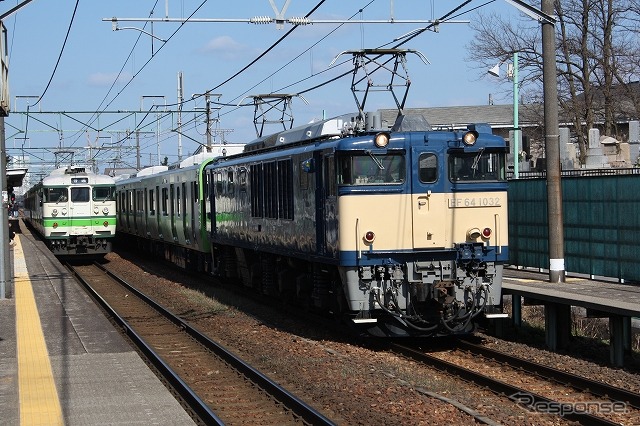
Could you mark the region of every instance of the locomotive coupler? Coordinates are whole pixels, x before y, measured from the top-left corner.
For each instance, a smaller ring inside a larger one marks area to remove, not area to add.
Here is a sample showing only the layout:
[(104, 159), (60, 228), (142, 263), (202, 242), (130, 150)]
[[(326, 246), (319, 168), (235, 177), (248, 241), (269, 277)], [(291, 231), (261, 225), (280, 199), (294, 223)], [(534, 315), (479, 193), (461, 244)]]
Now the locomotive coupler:
[(451, 280), (442, 280), (430, 284), (424, 283), (412, 283), (411, 288), (411, 292), (412, 300), (419, 302), (424, 302), (430, 300), (435, 301), (443, 305), (447, 305), (455, 301), (455, 290), (456, 282)]

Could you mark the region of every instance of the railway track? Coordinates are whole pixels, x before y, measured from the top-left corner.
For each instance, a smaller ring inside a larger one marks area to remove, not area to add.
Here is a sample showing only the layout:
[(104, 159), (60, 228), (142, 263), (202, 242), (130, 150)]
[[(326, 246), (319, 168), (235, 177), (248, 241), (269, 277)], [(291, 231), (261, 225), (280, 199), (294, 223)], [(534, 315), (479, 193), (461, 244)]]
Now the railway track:
[(66, 265), (69, 269), (103, 307), (125, 330), (127, 334), (185, 402), (192, 414), (205, 424), (318, 425), (333, 425), (332, 421), (227, 350), (160, 306), (124, 281), (98, 264), (76, 266)]
[(391, 344), (391, 350), (398, 354), (439, 369), (507, 397), (515, 403), (529, 410), (547, 414), (554, 414), (583, 425), (603, 425), (637, 424), (633, 419), (640, 419), (640, 395), (583, 377), (541, 365), (461, 340), (455, 349), (430, 353), (416, 348), (398, 344)]
[[(522, 420), (524, 424), (526, 418), (534, 419), (534, 424), (563, 424), (567, 423), (576, 424), (640, 424), (637, 420), (629, 422), (622, 414), (623, 421), (617, 421), (597, 418), (598, 416), (591, 417), (582, 415), (574, 416), (574, 412), (581, 414), (574, 404), (569, 403), (562, 405), (555, 399), (544, 393), (540, 392), (542, 395), (546, 395), (548, 399), (536, 398), (530, 401), (526, 398), (536, 397), (535, 392), (529, 391), (523, 391), (524, 387), (501, 388), (498, 386), (488, 386), (484, 384), (479, 385), (487, 390), (493, 391), (496, 395), (488, 395), (488, 392), (478, 391), (479, 396), (475, 398), (478, 402), (476, 402), (471, 398), (467, 399), (465, 395), (461, 397), (460, 395), (451, 397), (455, 393), (450, 393), (448, 388), (443, 391), (439, 391), (430, 386), (425, 386), (424, 383), (432, 383), (427, 380), (423, 380), (415, 389), (422, 395), (438, 399), (453, 406), (469, 415), (474, 417), (476, 423), (497, 424), (513, 424), (514, 419)], [(470, 376), (464, 368), (460, 374), (454, 375), (468, 381), (474, 382), (474, 386), (462, 386), (459, 382), (455, 385), (449, 385), (461, 388), (469, 388), (468, 392), (474, 393), (475, 383), (480, 383), (479, 381), (469, 380)], [(324, 330), (330, 329), (327, 323), (307, 313), (300, 318), (307, 322), (312, 318), (319, 323), (318, 327)], [(473, 359), (476, 364), (483, 366), (489, 363), (489, 360), (480, 360), (476, 351), (471, 350), (467, 358)], [(515, 380), (507, 380), (507, 383), (515, 383), (528, 375), (522, 372), (522, 367), (518, 366), (514, 374)], [(380, 402), (368, 398), (366, 399), (361, 396), (357, 399), (365, 406), (380, 404)], [(392, 369), (387, 370), (379, 364), (382, 372), (390, 378), (396, 377), (396, 372)], [(383, 344), (372, 344), (375, 351), (380, 351), (385, 352), (389, 345)], [(610, 399), (618, 401), (623, 401), (629, 407), (635, 407), (629, 398), (623, 399), (617, 396)], [(424, 367), (415, 369), (418, 375), (418, 370), (433, 370), (434, 363), (427, 362)], [(260, 323), (270, 324), (271, 316), (261, 317), (259, 313)], [(510, 395), (517, 395), (511, 399), (513, 404), (511, 404), (504, 400), (504, 396)], [(406, 404), (414, 406), (419, 403), (420, 398), (415, 399)], [(449, 368), (441, 368), (435, 364), (436, 369), (444, 370), (446, 372), (452, 370)], [(333, 346), (331, 350), (335, 357), (340, 354), (349, 352), (333, 352)], [(167, 298), (163, 292), (158, 292), (158, 297)], [(280, 327), (279, 323), (273, 323), (270, 327), (276, 328)], [(580, 399), (571, 397), (570, 402), (582, 401)], [(372, 342), (362, 342), (364, 347), (368, 347)], [(197, 326), (208, 327), (205, 321)], [(409, 380), (403, 383), (403, 386), (410, 386), (406, 383), (414, 383)], [(565, 419), (554, 418), (558, 414), (562, 415)], [(325, 374), (327, 378), (331, 376), (331, 372), (327, 371)], [(442, 354), (443, 357), (448, 357), (449, 352)], [(182, 307), (178, 309), (190, 309), (190, 307)], [(410, 358), (415, 361), (415, 358), (409, 356), (403, 358)], [(351, 359), (352, 354), (344, 357)], [(562, 411), (554, 414), (553, 410)], [(151, 287), (147, 287), (150, 291), (154, 291)], [(457, 378), (450, 381), (454, 382), (458, 381)], [(431, 414), (427, 414), (426, 418), (430, 418)], [(486, 368), (494, 369), (495, 367), (491, 366)], [(427, 377), (434, 377), (432, 373)], [(258, 299), (263, 304), (264, 300)], [(352, 397), (351, 393), (346, 398)], [(590, 397), (593, 401), (593, 393)], [(520, 400), (516, 396), (520, 394)], [(546, 415), (540, 415), (537, 413), (543, 413)], [(153, 269), (149, 268), (150, 274)], [(297, 330), (296, 335), (301, 333)], [(132, 282), (136, 281), (132, 277)], [(353, 344), (353, 339), (349, 341)], [(124, 271), (126, 268), (120, 268)]]

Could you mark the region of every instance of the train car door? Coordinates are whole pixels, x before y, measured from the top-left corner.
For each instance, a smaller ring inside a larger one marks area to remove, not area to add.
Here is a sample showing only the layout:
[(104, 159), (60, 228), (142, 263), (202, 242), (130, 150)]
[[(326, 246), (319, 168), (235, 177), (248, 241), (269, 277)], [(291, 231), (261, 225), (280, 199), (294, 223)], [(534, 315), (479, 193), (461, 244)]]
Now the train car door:
[(144, 197), (143, 226), (143, 231), (144, 229), (143, 235), (147, 235), (150, 233), (148, 232), (149, 226), (149, 190), (145, 186), (144, 191)]
[(164, 189), (161, 190), (160, 186), (156, 186), (156, 216), (155, 233), (158, 238), (162, 239), (162, 230), (160, 226), (161, 222), (161, 217), (166, 213), (166, 209), (162, 208), (164, 201)]
[(169, 207), (170, 208), (169, 215), (170, 224), (172, 235), (172, 240), (177, 241), (176, 217), (176, 212), (177, 202), (175, 194), (175, 188), (174, 183), (170, 184)]
[[(182, 218), (182, 223), (183, 235), (186, 243), (189, 244), (191, 243), (190, 235), (191, 233), (191, 229), (189, 219), (188, 221), (189, 215), (187, 209), (187, 197), (188, 195), (187, 190), (187, 186), (186, 182), (181, 182), (181, 196), (179, 202), (183, 205), (181, 206)], [(193, 204), (193, 202), (190, 203)]]
[(447, 228), (445, 221), (446, 214), (445, 197), (442, 190), (437, 191), (436, 188), (443, 188), (443, 183), (438, 181), (445, 176), (439, 171), (444, 169), (444, 164), (440, 164), (441, 160), (435, 152), (430, 152), (421, 147), (413, 147), (412, 152), (412, 194), (413, 244), (414, 249), (446, 247), (446, 232)]
[(70, 201), (69, 205), (70, 213), (69, 217), (71, 218), (70, 223), (71, 226), (70, 233), (76, 235), (92, 235), (91, 225), (90, 227), (91, 221), (87, 219), (92, 216), (90, 198), (91, 188), (87, 186), (79, 186), (73, 187), (70, 188)]

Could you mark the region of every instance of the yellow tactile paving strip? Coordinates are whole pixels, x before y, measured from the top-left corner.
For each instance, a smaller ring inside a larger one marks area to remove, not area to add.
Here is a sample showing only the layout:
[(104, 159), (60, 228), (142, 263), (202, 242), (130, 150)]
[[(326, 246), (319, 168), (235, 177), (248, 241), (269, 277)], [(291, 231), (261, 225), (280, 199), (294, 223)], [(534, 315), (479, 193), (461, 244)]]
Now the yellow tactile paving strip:
[(54, 380), (44, 337), (32, 287), (29, 277), (19, 236), (14, 239), (14, 272), (16, 315), (16, 326), (20, 415), (20, 426), (45, 425), (64, 425), (63, 416)]

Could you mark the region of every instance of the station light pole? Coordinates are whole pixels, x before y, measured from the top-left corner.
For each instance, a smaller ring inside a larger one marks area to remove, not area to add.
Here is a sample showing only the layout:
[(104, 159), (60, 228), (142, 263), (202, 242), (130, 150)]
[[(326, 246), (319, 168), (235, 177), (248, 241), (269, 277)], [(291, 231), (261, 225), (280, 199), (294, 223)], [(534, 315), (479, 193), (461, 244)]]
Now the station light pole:
[(514, 180), (519, 178), (519, 139), (520, 134), (519, 123), (519, 112), (518, 108), (519, 104), (519, 94), (518, 71), (518, 52), (514, 52), (513, 55), (512, 73), (513, 87), (513, 123), (514, 167)]
[[(511, 78), (513, 82), (513, 135), (514, 165), (514, 172), (513, 179), (519, 179), (519, 141), (520, 137), (519, 126), (519, 93), (518, 70), (518, 52), (513, 52), (512, 62), (509, 66), (509, 69), (507, 73), (507, 77)], [(500, 73), (500, 67), (504, 61), (501, 61), (487, 72), (495, 77), (499, 77)]]

